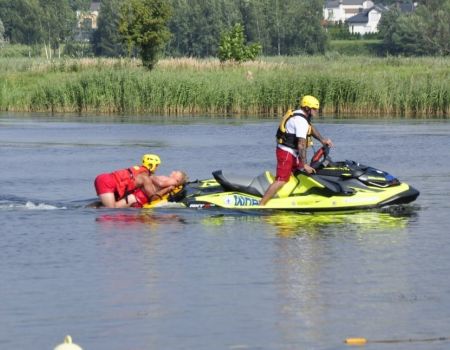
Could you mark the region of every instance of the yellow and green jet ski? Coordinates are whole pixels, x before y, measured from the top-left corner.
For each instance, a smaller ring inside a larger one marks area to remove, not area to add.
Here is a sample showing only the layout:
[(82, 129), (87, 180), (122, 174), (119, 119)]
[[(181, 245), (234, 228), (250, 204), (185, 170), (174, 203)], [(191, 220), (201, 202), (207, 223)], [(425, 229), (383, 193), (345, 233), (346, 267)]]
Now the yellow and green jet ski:
[(384, 206), (411, 203), (419, 196), (419, 191), (407, 184), (401, 182), (395, 177), (384, 171), (352, 161), (331, 161), (328, 147), (322, 147), (312, 158), (311, 164), (316, 170), (316, 174), (309, 175), (300, 171), (293, 175), (289, 180), (265, 206), (260, 206), (259, 201), (268, 187), (274, 180), (274, 176), (267, 171), (253, 178), (229, 174), (225, 174), (222, 170), (212, 172), (214, 179), (200, 180), (189, 183), (182, 190), (166, 201), (180, 203), (187, 208), (222, 208), (240, 210), (248, 210), (275, 209), (308, 212), (343, 211), (379, 208)]

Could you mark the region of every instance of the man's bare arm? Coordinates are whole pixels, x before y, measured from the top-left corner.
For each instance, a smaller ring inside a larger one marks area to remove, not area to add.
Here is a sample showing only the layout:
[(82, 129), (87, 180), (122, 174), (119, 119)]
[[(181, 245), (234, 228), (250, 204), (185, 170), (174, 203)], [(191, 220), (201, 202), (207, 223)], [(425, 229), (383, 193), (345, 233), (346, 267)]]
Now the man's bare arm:
[(306, 139), (302, 138), (299, 138), (298, 145), (298, 151), (299, 155), (298, 156), (299, 160), (302, 164), (306, 164), (307, 162), (307, 148)]
[(298, 144), (298, 148), (299, 156), (298, 155), (299, 160), (302, 164), (303, 168), (308, 174), (315, 173), (315, 169), (314, 169), (310, 166), (309, 165), (307, 159), (307, 144), (306, 139), (302, 138), (299, 138)]
[(324, 145), (327, 145), (332, 148), (333, 144), (330, 138), (323, 138), (318, 129), (313, 126), (315, 125), (311, 125), (311, 133), (313, 137), (319, 141)]

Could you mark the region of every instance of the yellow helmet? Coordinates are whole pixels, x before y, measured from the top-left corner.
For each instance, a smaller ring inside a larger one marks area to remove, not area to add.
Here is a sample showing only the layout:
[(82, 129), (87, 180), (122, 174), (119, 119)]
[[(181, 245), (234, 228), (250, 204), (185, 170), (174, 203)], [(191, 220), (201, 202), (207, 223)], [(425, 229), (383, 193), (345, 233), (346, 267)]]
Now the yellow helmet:
[(309, 95), (306, 95), (302, 97), (300, 101), (300, 107), (307, 107), (313, 109), (319, 109), (320, 105), (319, 100), (313, 96)]
[(142, 165), (148, 169), (149, 170), (153, 172), (155, 171), (157, 167), (161, 164), (161, 161), (159, 156), (154, 154), (144, 154), (142, 158)]

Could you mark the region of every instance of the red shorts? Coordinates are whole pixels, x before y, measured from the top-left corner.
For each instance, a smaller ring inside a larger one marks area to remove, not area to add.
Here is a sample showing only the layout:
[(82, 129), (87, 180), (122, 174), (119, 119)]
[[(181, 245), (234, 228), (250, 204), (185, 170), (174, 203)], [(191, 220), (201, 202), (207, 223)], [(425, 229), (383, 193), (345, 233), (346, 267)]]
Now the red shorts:
[(94, 184), (96, 191), (97, 195), (99, 195), (107, 193), (115, 193), (117, 189), (117, 186), (116, 181), (113, 175), (109, 173), (104, 173), (106, 174), (101, 174), (96, 177)]
[(288, 181), (292, 173), (300, 167), (300, 165), (297, 157), (286, 151), (278, 147), (276, 149), (277, 166), (276, 173), (276, 179), (274, 180), (281, 181)]

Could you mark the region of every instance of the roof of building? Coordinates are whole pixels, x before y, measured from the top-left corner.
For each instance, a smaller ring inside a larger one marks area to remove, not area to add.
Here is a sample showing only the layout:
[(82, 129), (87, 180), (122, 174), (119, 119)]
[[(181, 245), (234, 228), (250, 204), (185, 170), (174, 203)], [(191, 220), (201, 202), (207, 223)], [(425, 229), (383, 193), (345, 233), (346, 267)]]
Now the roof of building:
[[(357, 6), (362, 6), (365, 0), (342, 0), (342, 4), (344, 5)], [(327, 0), (325, 4), (325, 7), (328, 8), (335, 8), (339, 7), (341, 0)]]
[(100, 1), (92, 1), (90, 7), (90, 11), (99, 11), (100, 7)]
[(412, 12), (414, 11), (416, 6), (411, 2), (407, 3), (403, 3), (403, 2), (398, 5), (401, 12), (406, 13)]
[(375, 10), (382, 13), (388, 10), (388, 8), (383, 5), (378, 4), (368, 9), (364, 10), (360, 13), (347, 19), (346, 23), (368, 23), (368, 16), (371, 11)]

